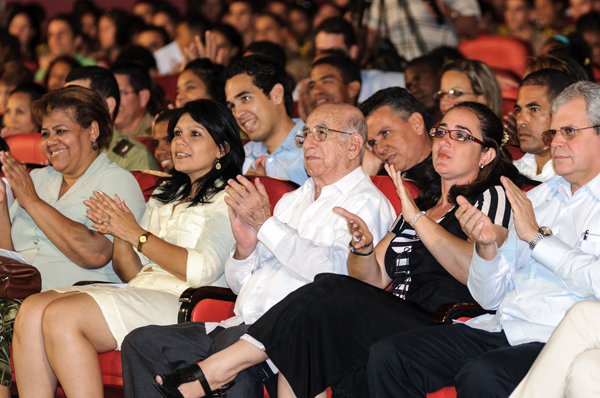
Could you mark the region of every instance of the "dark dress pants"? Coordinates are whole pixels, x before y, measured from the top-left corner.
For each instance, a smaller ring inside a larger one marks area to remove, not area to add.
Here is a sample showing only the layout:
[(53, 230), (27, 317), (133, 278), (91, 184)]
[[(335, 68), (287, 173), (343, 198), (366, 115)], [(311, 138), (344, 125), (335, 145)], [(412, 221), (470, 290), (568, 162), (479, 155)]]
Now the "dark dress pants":
[[(125, 398), (158, 398), (162, 397), (152, 384), (153, 377), (157, 374), (167, 374), (206, 358), (212, 354), (222, 350), (237, 342), (246, 331), (249, 325), (242, 325), (225, 329), (220, 326), (207, 336), (204, 323), (194, 322), (166, 326), (149, 326), (136, 329), (127, 335), (122, 345), (122, 356), (124, 391)], [(254, 367), (240, 373), (235, 380), (235, 385), (228, 394), (228, 398), (263, 398), (263, 379)], [(265, 363), (257, 366), (261, 368), (269, 368)], [(276, 381), (276, 376), (271, 379)]]
[(508, 343), (504, 332), (494, 333), (471, 328), (465, 325), (451, 325), (440, 327), (408, 331), (385, 338), (371, 347), (367, 368), (367, 378), (371, 398), (392, 397), (425, 397), (427, 392), (434, 392), (444, 387), (455, 385), (457, 390), (457, 398), (508, 397), (524, 377), (543, 347), (544, 343), (530, 343), (512, 346)]

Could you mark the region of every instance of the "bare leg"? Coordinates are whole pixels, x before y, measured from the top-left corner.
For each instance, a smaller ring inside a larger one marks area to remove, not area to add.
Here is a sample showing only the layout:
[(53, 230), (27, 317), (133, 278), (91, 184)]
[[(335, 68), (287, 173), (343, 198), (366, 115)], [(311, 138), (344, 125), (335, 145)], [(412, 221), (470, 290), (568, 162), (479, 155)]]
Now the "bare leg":
[(102, 398), (104, 393), (98, 353), (114, 350), (117, 346), (117, 342), (112, 335), (100, 308), (94, 299), (86, 293), (58, 298), (47, 306), (42, 319), (42, 328), (45, 350), (49, 364), (54, 372), (67, 396), (71, 398)]
[(10, 387), (0, 385), (0, 397), (3, 398), (11, 398), (11, 392)]
[(19, 396), (24, 397), (51, 398), (55, 396), (57, 381), (46, 359), (44, 348), (41, 328), (42, 314), (48, 304), (58, 297), (64, 297), (75, 293), (68, 293), (62, 294), (53, 291), (49, 291), (31, 296), (25, 300), (21, 306), (14, 325), (13, 347), (13, 359), (17, 382), (19, 386)]
[[(279, 372), (278, 379), (278, 398), (297, 398), (286, 378)], [(314, 398), (327, 398), (327, 391), (323, 391), (323, 392), (319, 394)]]
[[(238, 373), (250, 367), (265, 361), (268, 357), (265, 352), (252, 344), (244, 340), (240, 340), (227, 348), (210, 356), (205, 360), (201, 362), (201, 368), (209, 384), (213, 390), (226, 384), (235, 379)], [(205, 393), (199, 381), (195, 381), (190, 383), (183, 384), (178, 388), (185, 398), (195, 398), (204, 397)], [(157, 381), (161, 382), (160, 377), (157, 377)]]
[(296, 396), (293, 391), (286, 378), (280, 373), (279, 372), (278, 379), (278, 397), (281, 398), (296, 398)]

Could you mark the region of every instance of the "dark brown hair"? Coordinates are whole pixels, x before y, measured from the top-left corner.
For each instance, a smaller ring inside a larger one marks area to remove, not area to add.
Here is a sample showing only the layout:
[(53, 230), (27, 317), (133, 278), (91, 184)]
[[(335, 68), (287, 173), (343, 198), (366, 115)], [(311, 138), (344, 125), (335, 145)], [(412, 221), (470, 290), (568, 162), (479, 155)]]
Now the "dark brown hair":
[(113, 125), (107, 104), (105, 99), (95, 92), (89, 89), (78, 86), (69, 86), (46, 93), (43, 97), (32, 104), (32, 113), (38, 125), (42, 125), (43, 118), (58, 110), (66, 112), (73, 122), (77, 123), (82, 128), (87, 129), (93, 121), (97, 121), (99, 128), (99, 135), (96, 142), (99, 148), (108, 148), (113, 135)]

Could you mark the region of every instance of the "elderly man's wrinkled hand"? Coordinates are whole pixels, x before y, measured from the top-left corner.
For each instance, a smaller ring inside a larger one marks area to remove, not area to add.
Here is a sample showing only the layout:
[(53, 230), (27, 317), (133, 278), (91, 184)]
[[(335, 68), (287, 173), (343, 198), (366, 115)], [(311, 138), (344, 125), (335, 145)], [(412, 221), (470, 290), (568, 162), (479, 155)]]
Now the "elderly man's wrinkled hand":
[(518, 237), (522, 240), (528, 243), (532, 240), (538, 232), (539, 226), (536, 220), (535, 215), (531, 201), (527, 198), (526, 194), (509, 179), (503, 176), (501, 178), (501, 182), (504, 187), (514, 215), (514, 224)]
[(237, 181), (232, 179), (228, 180), (228, 185), (225, 189), (229, 197), (224, 198), (226, 202), (243, 221), (258, 231), (261, 227), (271, 216), (269, 199), (264, 186), (261, 182), (259, 178), (256, 178), (253, 185), (248, 179), (241, 175), (237, 175)]

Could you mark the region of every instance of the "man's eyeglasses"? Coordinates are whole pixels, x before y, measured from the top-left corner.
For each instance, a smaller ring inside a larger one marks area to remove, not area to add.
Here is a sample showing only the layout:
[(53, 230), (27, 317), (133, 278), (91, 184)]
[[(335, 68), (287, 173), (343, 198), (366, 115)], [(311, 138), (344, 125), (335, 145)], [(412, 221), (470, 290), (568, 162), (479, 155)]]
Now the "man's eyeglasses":
[(429, 136), (436, 138), (441, 138), (448, 133), (450, 138), (453, 140), (461, 142), (467, 142), (471, 141), (479, 144), (485, 147), (485, 144), (480, 140), (476, 138), (471, 134), (463, 130), (451, 130), (440, 127), (432, 128), (429, 132)]
[(566, 127), (562, 127), (559, 129), (551, 129), (546, 131), (542, 133), (542, 137), (543, 143), (547, 146), (551, 144), (558, 130), (565, 140), (570, 140), (576, 137), (576, 132), (587, 129), (596, 128), (600, 128), (600, 124), (595, 126), (592, 126), (580, 128)]
[(471, 94), (472, 95), (480, 95), (480, 94), (472, 92), (464, 92), (460, 90), (452, 89), (446, 92), (441, 90), (440, 90), (433, 94), (434, 99), (437, 100), (441, 100), (446, 94), (451, 99), (457, 99), (462, 96), (465, 95)]
[(347, 132), (331, 129), (326, 127), (319, 126), (315, 126), (312, 130), (305, 126), (301, 130), (297, 131), (294, 135), (298, 144), (302, 145), (304, 141), (308, 136), (311, 132), (315, 141), (319, 142), (324, 141), (327, 137), (328, 132), (334, 132), (342, 134), (354, 134)]

